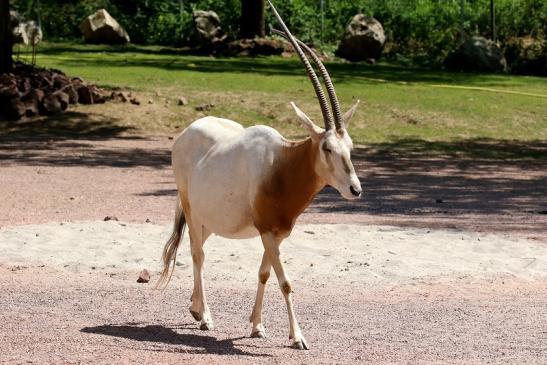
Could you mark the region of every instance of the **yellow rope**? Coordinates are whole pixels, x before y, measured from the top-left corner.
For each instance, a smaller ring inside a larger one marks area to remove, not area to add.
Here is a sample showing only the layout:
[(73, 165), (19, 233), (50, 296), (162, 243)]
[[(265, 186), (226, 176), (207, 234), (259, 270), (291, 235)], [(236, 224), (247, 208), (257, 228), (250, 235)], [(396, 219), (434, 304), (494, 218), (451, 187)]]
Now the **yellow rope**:
[[(501, 93), (518, 95), (545, 98), (547, 98), (547, 95), (515, 91), (511, 90), (505, 90), (482, 87), (466, 86), (457, 85), (435, 84), (429, 85), (425, 84), (408, 82), (400, 81), (391, 81), (393, 83), (403, 85), (416, 85), (429, 86), (439, 88), (448, 88), (459, 89), (480, 91), (484, 91), (496, 93)], [(383, 83), (390, 83), (390, 81), (384, 79), (379, 78), (359, 77), (366, 80), (378, 82)]]
[(514, 91), (510, 90), (504, 90), (496, 89), (481, 87), (463, 86), (455, 85), (449, 85), (435, 84), (431, 87), (443, 88), (447, 88), (462, 89), (469, 90), (484, 91), (498, 93), (512, 94), (526, 96), (538, 97), (543, 98), (547, 98), (547, 95), (531, 93)]

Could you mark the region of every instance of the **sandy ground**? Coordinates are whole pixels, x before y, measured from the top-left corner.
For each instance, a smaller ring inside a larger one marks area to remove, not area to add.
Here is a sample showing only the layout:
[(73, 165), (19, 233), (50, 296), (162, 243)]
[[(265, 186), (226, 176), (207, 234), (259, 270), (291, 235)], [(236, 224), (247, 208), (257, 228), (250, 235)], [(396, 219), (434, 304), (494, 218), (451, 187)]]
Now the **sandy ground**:
[[(274, 279), (269, 281), (265, 304), (266, 340), (250, 339), (248, 318), (254, 298), (261, 247), (258, 240), (227, 240), (213, 236), (206, 244), (206, 277), (209, 300), (216, 326), (215, 331), (201, 332), (187, 311), (192, 282), (189, 251), (186, 240), (179, 252), (175, 278), (164, 293), (152, 289), (152, 285), (135, 283), (140, 269), (147, 268), (157, 277), (162, 246), (170, 230), (175, 192), (169, 165), (169, 138), (84, 139), (0, 138), (0, 324), (0, 363), (274, 363), (325, 364), (339, 363), (500, 364), (547, 364), (547, 161), (429, 158), (422, 156), (389, 156), (358, 148), (354, 159), (366, 191), (365, 198), (354, 204), (342, 201), (332, 189), (325, 189), (301, 218), (293, 235), (282, 246), (282, 256), (293, 282), (296, 311), (311, 351), (290, 350), (285, 306)], [(104, 216), (116, 216), (120, 221), (102, 222)]]
[(0, 229), (2, 246), (0, 273), (4, 279), (0, 284), (3, 330), (0, 336), (1, 361), (51, 363), (179, 363), (187, 361), (198, 363), (402, 363), (545, 363), (547, 359), (547, 245), (537, 240), (451, 230), (403, 229), (397, 227), (336, 224), (332, 225), (301, 225), (283, 245), (283, 259), (293, 280), (297, 313), (312, 349), (303, 353), (288, 348), (286, 313), (281, 295), (274, 281), (270, 282), (265, 306), (266, 340), (248, 338), (250, 327), (247, 318), (251, 310), (261, 249), (259, 240), (229, 240), (214, 236), (207, 243), (207, 285), (216, 328), (210, 332), (200, 331), (187, 311), (192, 279), (191, 261), (187, 241), (181, 248), (173, 281), (165, 292), (155, 291), (150, 284), (136, 284), (139, 270), (147, 267), (156, 278), (160, 267), (159, 256), (170, 227), (109, 221), (59, 224), (23, 225)]

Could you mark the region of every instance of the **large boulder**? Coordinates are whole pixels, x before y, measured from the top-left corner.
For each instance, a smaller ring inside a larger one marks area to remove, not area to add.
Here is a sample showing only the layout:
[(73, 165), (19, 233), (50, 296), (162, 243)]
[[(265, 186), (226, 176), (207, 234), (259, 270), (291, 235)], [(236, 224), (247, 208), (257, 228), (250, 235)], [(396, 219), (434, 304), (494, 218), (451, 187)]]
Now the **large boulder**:
[(352, 19), (347, 27), (342, 40), (336, 52), (337, 55), (351, 61), (359, 61), (372, 59), (376, 60), (380, 57), (385, 43), (386, 38), (382, 24), (374, 18), (363, 14), (357, 14)]
[(130, 42), (130, 37), (122, 26), (113, 18), (110, 15), (105, 9), (101, 9), (89, 16), (80, 24), (80, 29), (86, 42), (92, 43), (115, 44), (124, 44)]
[(27, 28), (23, 18), (17, 11), (10, 10), (10, 25), (12, 32), (12, 38), (13, 44), (27, 44), (28, 46), (29, 40), (28, 34), (27, 32)]
[(507, 63), (501, 49), (492, 41), (480, 36), (473, 36), (465, 40), (456, 51), (449, 55), (445, 63), (448, 68), (466, 71), (495, 72), (502, 72), (507, 70)]
[(226, 37), (221, 28), (221, 24), (219, 16), (213, 11), (207, 11), (197, 10), (193, 12), (193, 16), (195, 28), (195, 41), (196, 41), (202, 44), (211, 44), (220, 41), (224, 40)]

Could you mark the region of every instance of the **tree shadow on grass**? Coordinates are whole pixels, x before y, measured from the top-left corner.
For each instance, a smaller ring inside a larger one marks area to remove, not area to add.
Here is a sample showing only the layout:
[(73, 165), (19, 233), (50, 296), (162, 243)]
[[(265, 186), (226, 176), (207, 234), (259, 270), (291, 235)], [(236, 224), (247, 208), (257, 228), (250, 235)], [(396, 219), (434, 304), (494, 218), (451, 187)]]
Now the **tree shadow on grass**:
[(40, 49), (39, 54), (56, 55), (60, 53), (75, 53), (84, 54), (103, 53), (126, 54), (133, 53), (147, 55), (172, 55), (176, 56), (191, 55), (201, 55), (203, 54), (189, 47), (179, 48), (156, 46), (140, 46), (135, 44), (119, 45), (84, 44), (64, 43), (58, 43), (54, 44), (48, 44), (47, 47)]
[(189, 333), (180, 333), (171, 328), (160, 325), (148, 325), (144, 326), (130, 325), (102, 325), (93, 327), (83, 327), (80, 332), (86, 333), (97, 334), (121, 338), (137, 341), (153, 342), (162, 344), (183, 346), (192, 348), (191, 350), (183, 349), (166, 349), (161, 351), (180, 352), (196, 354), (235, 355), (254, 357), (272, 357), (268, 354), (254, 353), (245, 351), (235, 347), (234, 342), (246, 337), (233, 338), (222, 340), (218, 340), (212, 336)]
[[(265, 75), (305, 76), (305, 72), (301, 63), (297, 58), (287, 59), (279, 57), (197, 57), (203, 55), (188, 49), (177, 49), (165, 48), (151, 49), (144, 47), (97, 47), (89, 49), (67, 46), (52, 46), (40, 52), (51, 55), (64, 53), (62, 63), (70, 66), (103, 67), (147, 67), (178, 71), (188, 71), (214, 73), (255, 73)], [(363, 62), (357, 63), (351, 63), (338, 61), (325, 63), (330, 73), (337, 83), (341, 83), (358, 80), (367, 83), (379, 81), (410, 83), (461, 84), (487, 87), (496, 86), (503, 87), (509, 83), (513, 86), (523, 86), (532, 81), (526, 78), (518, 79), (499, 75), (464, 72), (454, 72), (421, 68), (404, 67), (393, 64), (382, 63), (374, 65), (369, 65)], [(96, 58), (88, 57), (82, 58), (77, 56), (82, 53), (87, 55), (111, 53), (116, 56)], [(74, 57), (69, 56), (73, 53)]]

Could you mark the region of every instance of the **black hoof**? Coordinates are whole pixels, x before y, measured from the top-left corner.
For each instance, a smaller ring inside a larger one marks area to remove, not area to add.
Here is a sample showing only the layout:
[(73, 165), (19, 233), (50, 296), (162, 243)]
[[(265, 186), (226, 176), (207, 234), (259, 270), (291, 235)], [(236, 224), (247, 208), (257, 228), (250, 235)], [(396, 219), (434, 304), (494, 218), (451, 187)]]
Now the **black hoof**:
[(200, 330), (202, 330), (206, 331), (211, 330), (213, 329), (213, 325), (211, 324), (206, 323), (202, 323), (200, 326)]
[(296, 349), (303, 350), (309, 350), (309, 348), (305, 340), (301, 340), (303, 341), (297, 341), (293, 343), (292, 347)]

